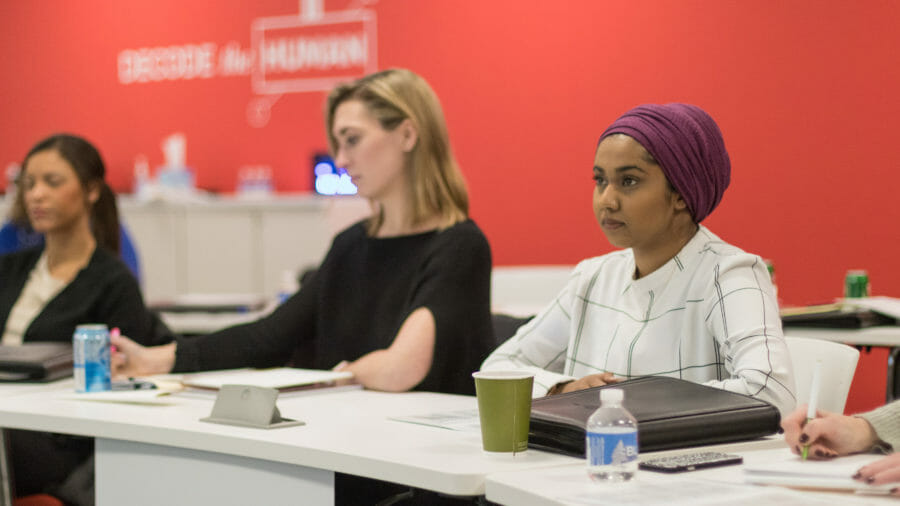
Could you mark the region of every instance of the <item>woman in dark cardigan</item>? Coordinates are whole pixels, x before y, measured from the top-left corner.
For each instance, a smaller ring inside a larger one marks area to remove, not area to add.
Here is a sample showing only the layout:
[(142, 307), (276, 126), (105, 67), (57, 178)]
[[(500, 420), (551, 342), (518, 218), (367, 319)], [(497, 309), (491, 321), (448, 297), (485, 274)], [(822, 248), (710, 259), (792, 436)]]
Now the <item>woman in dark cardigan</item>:
[[(88, 141), (72, 135), (58, 134), (43, 140), (33, 147), (25, 158), (12, 215), (45, 237), (44, 245), (0, 256), (0, 334), (4, 345), (46, 341), (70, 342), (76, 326), (82, 323), (104, 323), (111, 327), (118, 327), (139, 342), (149, 345), (163, 343), (171, 339), (167, 329), (145, 308), (138, 284), (127, 267), (119, 259), (119, 227), (115, 196), (104, 180), (105, 168), (99, 153)], [(91, 439), (24, 431), (10, 431), (11, 454), (17, 494), (54, 493), (75, 504), (92, 502), (91, 473), (72, 473), (79, 466), (89, 467), (94, 444)], [(59, 486), (65, 481), (78, 476), (87, 477), (85, 497), (69, 494)]]

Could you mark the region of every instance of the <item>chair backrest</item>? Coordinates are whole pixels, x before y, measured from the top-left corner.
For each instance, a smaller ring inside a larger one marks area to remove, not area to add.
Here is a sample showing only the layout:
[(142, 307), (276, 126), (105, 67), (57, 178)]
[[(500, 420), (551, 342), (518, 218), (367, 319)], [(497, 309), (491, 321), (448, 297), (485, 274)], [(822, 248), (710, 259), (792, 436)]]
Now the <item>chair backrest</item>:
[[(7, 221), (0, 226), (0, 255), (43, 244), (43, 235), (16, 225), (11, 222)], [(124, 263), (131, 271), (139, 282), (141, 281), (140, 262), (136, 248), (124, 225), (120, 222), (120, 255)]]
[(23, 249), (41, 245), (43, 241), (43, 236), (39, 234), (29, 231), (15, 225), (11, 221), (7, 221), (0, 225), (0, 255), (14, 252)]
[(859, 357), (859, 349), (843, 344), (819, 339), (785, 336), (793, 367), (796, 384), (797, 405), (808, 403), (813, 373), (816, 361), (821, 359), (822, 365), (818, 398), (818, 409), (838, 413), (843, 413), (849, 391)]
[(900, 365), (898, 365), (898, 361), (900, 361), (900, 347), (894, 347), (889, 356), (887, 376), (889, 380), (888, 387), (886, 394), (886, 402), (889, 403), (900, 398)]
[(514, 335), (519, 327), (530, 321), (535, 316), (527, 316), (521, 317), (497, 313), (492, 313), (492, 323), (495, 339), (494, 347), (501, 345)]

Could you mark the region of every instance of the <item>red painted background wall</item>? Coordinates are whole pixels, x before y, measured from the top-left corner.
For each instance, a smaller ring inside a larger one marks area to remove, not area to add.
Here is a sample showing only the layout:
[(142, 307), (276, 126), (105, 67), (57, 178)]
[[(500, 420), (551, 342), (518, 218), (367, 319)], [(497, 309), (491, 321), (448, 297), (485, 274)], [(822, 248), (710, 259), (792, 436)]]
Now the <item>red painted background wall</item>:
[[(592, 157), (597, 135), (624, 110), (643, 102), (686, 101), (703, 106), (718, 120), (733, 162), (733, 181), (721, 205), (704, 223), (725, 239), (774, 261), (781, 298), (791, 304), (822, 302), (839, 296), (846, 269), (867, 268), (875, 294), (900, 295), (897, 188), (900, 184), (897, 134), (900, 130), (900, 3), (893, 1), (734, 1), (720, 0), (615, 2), (599, 0), (535, 1), (491, 0), (324, 0), (325, 12), (364, 8), (377, 16), (377, 67), (405, 66), (427, 77), (443, 101), (456, 153), (470, 186), (474, 216), (491, 240), (496, 264), (570, 263), (611, 250), (594, 222), (590, 208)], [(59, 129), (82, 133), (102, 148), (115, 190), (130, 191), (134, 156), (144, 153), (154, 167), (162, 162), (161, 139), (176, 130), (187, 135), (187, 159), (203, 189), (232, 192), (240, 166), (270, 165), (279, 191), (308, 191), (311, 187), (310, 156), (326, 147), (321, 115), (324, 92), (287, 93), (274, 100), (266, 126), (254, 127), (248, 121), (248, 109), (273, 98), (254, 94), (248, 74), (122, 85), (117, 76), (117, 57), (122, 50), (212, 42), (220, 52), (230, 43), (246, 50), (251, 48), (250, 26), (256, 18), (299, 14), (300, 1), (276, 0), (202, 2), (178, 0), (81, 1), (47, 0), (36, 2), (0, 2), (0, 104), (0, 167), (20, 159), (35, 140)], [(859, 407), (876, 403), (884, 387), (874, 378), (858, 383), (851, 395)]]

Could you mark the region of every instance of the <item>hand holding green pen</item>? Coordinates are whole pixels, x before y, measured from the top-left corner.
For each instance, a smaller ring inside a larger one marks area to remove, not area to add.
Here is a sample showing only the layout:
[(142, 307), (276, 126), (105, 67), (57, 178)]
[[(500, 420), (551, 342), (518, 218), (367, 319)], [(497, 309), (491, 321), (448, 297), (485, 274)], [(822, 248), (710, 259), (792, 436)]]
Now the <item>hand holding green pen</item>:
[[(821, 360), (817, 360), (814, 368), (812, 380), (810, 388), (810, 397), (807, 410), (806, 424), (815, 418), (817, 409), (817, 404), (821, 381), (821, 374), (822, 364)], [(805, 444), (802, 448), (801, 456), (804, 461), (808, 458), (809, 444)]]
[(782, 419), (781, 425), (784, 431), (785, 441), (798, 456), (802, 456), (804, 446), (808, 445), (808, 458), (825, 459), (855, 453), (871, 451), (880, 440), (873, 427), (865, 418), (858, 416), (849, 416), (817, 409), (814, 413), (815, 419), (807, 423), (807, 406), (804, 405)]

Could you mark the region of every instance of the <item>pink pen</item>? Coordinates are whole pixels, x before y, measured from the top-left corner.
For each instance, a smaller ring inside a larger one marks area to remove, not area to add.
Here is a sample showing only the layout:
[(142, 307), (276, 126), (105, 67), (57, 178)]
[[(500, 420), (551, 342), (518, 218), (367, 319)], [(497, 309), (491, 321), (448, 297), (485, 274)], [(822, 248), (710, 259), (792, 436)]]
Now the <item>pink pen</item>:
[[(110, 331), (110, 337), (119, 337), (121, 334), (120, 329), (117, 327), (113, 327)], [(111, 352), (115, 353), (116, 351), (117, 353), (117, 347), (116, 349), (115, 345), (111, 345)]]

